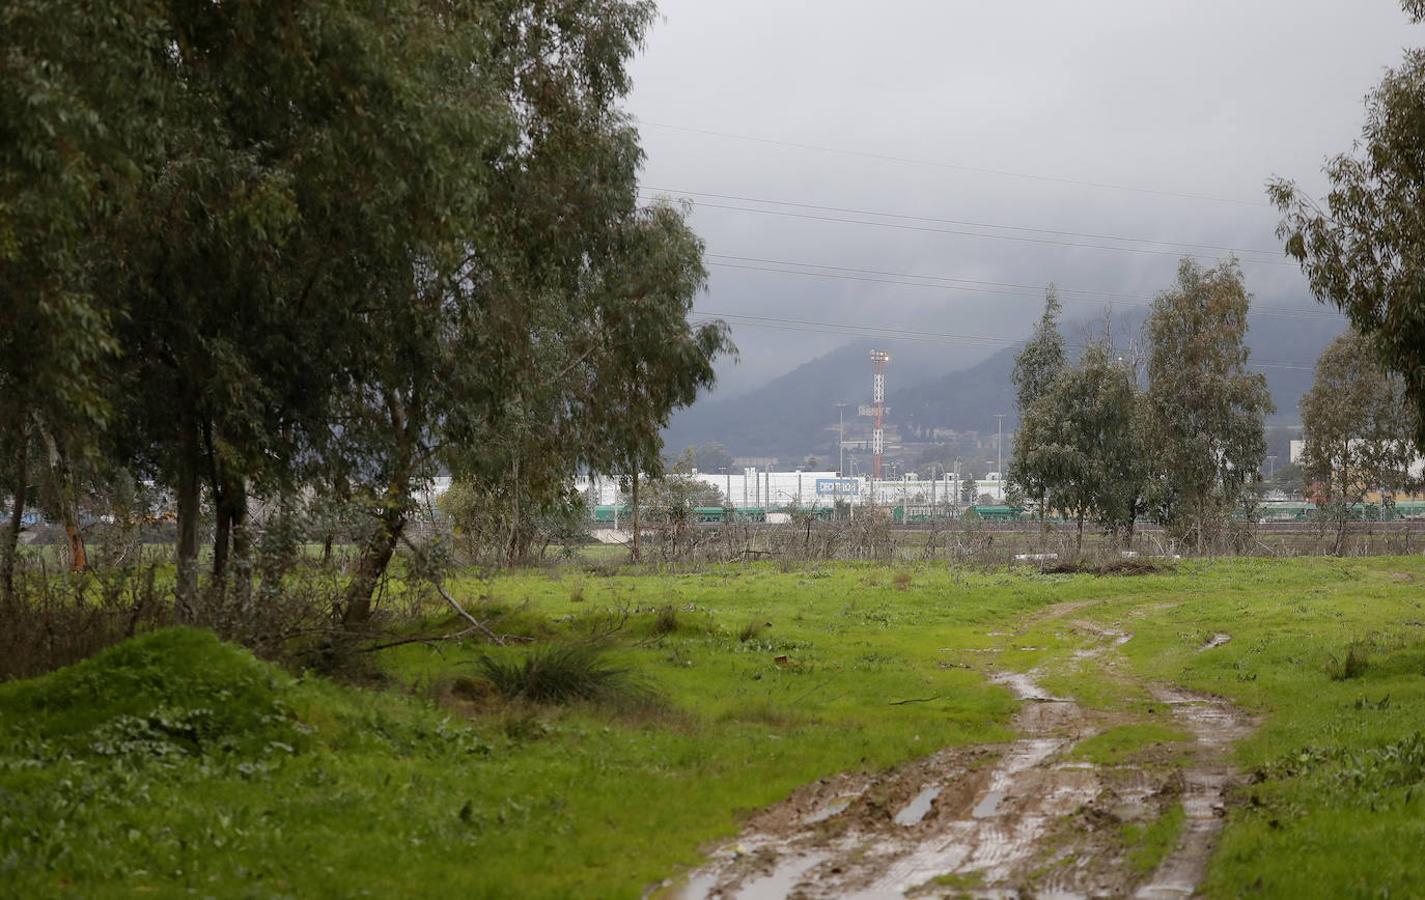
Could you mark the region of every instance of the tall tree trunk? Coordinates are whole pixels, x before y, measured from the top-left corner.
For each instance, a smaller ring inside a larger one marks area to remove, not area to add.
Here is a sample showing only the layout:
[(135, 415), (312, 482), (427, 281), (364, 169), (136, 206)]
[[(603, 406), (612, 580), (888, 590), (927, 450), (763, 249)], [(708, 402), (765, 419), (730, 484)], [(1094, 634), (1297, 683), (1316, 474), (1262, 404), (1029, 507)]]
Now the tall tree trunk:
[(639, 486), (640, 476), (636, 467), (632, 477), (631, 497), (632, 505), (632, 513), (631, 517), (632, 527), (631, 554), (632, 561), (636, 563), (640, 561), (641, 551)]
[(378, 525), (361, 549), (353, 577), (347, 587), (343, 607), (343, 624), (349, 627), (363, 624), (370, 620), (375, 590), (395, 551), (406, 522), (414, 470), (415, 435), (419, 432), (397, 397), (388, 398), (387, 405), (394, 441), (391, 472), (378, 518)]
[(240, 619), (245, 624), (249, 621), (252, 610), (253, 579), (247, 493), (245, 479), (239, 477), (229, 480), (224, 489), (227, 512), (226, 517), (230, 527), (232, 578), (234, 597)]
[(212, 565), (211, 574), (214, 585), (219, 585), (226, 577), (232, 523), (224, 499), (215, 486), (215, 519), (212, 546)]
[(392, 558), (405, 524), (405, 513), (391, 507), (380, 516), (378, 526), (362, 548), (352, 580), (347, 587), (343, 615), (343, 624), (348, 626), (361, 625), (371, 618), (373, 596), (377, 586)]
[(201, 483), (199, 470), (201, 459), (197, 424), (190, 417), (182, 426), (176, 484), (177, 518), (177, 548), (176, 617), (178, 622), (186, 624), (196, 622), (198, 618), (198, 532)]
[(506, 545), (505, 560), (507, 566), (512, 566), (521, 555), (521, 550), (524, 544), (520, 530), (522, 526), (520, 500), (521, 489), (519, 469), (519, 456), (517, 447), (512, 464), (512, 480), (511, 484), (512, 498), (512, 510), (510, 531)]
[(8, 606), (14, 602), (14, 575), (18, 551), (18, 542), (23, 523), (23, 514), (27, 502), (28, 472), (28, 439), (22, 419), (21, 427), (16, 430), (17, 444), (12, 470), (13, 486), (12, 507), (4, 540), (3, 555), (0, 555), (0, 593)]
[(67, 542), (69, 567), (70, 572), (84, 572), (87, 567), (87, 555), (78, 521), (77, 485), (64, 448), (51, 432), (41, 424), (40, 430), (48, 452), (51, 480)]

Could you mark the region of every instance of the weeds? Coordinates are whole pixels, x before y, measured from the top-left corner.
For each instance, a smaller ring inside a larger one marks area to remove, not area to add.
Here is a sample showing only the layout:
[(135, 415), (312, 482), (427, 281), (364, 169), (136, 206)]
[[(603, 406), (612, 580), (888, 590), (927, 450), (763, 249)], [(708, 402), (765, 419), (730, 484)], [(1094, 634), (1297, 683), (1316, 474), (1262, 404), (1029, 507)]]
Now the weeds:
[(909, 589), (912, 581), (911, 573), (906, 571), (898, 571), (893, 578), (893, 585), (895, 590), (900, 591), (905, 591)]
[(669, 604), (659, 608), (656, 613), (653, 625), (653, 633), (660, 636), (674, 633), (679, 629), (679, 625), (676, 608)]
[(642, 705), (654, 700), (654, 693), (635, 679), (629, 669), (609, 665), (602, 650), (588, 644), (563, 644), (533, 649), (517, 660), (499, 659), (486, 654), (476, 662), (480, 672), (503, 697), (537, 703), (560, 704), (591, 702), (618, 705)]
[(1353, 643), (1348, 648), (1344, 657), (1339, 657), (1332, 653), (1326, 664), (1325, 669), (1328, 676), (1332, 681), (1341, 681), (1354, 679), (1363, 675), (1369, 666), (1367, 652), (1361, 644)]
[(764, 623), (756, 620), (748, 621), (738, 632), (738, 640), (742, 643), (747, 643), (758, 638), (765, 627), (769, 627), (771, 623)]

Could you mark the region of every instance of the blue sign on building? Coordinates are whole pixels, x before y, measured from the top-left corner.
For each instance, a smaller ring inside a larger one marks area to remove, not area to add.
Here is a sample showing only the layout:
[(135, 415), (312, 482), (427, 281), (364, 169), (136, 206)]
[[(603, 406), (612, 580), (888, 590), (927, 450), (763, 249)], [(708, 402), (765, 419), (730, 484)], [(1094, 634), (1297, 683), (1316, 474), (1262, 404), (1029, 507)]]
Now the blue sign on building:
[(858, 494), (859, 483), (857, 479), (851, 478), (818, 478), (815, 482), (815, 493), (819, 496), (854, 496)]

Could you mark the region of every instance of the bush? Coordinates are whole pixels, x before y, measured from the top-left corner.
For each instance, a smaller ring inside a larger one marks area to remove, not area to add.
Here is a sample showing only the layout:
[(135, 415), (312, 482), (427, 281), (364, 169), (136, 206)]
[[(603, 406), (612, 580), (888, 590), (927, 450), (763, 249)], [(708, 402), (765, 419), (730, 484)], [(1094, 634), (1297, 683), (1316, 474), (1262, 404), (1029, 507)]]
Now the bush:
[(503, 697), (539, 703), (560, 704), (587, 702), (622, 704), (647, 702), (653, 699), (653, 692), (637, 682), (629, 669), (610, 665), (600, 649), (588, 644), (566, 644), (537, 648), (528, 652), (520, 659), (500, 659), (486, 654), (477, 663), (481, 673)]
[(1326, 671), (1331, 680), (1336, 681), (1348, 680), (1357, 678), (1364, 674), (1369, 665), (1368, 657), (1364, 648), (1359, 644), (1351, 644), (1343, 658), (1332, 655), (1326, 665)]
[(4, 610), (5, 622), (0, 628), (0, 680), (32, 677), (84, 660), (104, 649), (140, 634), (154, 630), (172, 620), (171, 602), (164, 587), (155, 585), (155, 564), (77, 574), (52, 575), (42, 570), (32, 571), (22, 567), (17, 573), (15, 602)]
[(676, 632), (679, 626), (676, 609), (671, 605), (665, 605), (657, 610), (653, 625), (653, 634), (658, 635), (667, 635)]

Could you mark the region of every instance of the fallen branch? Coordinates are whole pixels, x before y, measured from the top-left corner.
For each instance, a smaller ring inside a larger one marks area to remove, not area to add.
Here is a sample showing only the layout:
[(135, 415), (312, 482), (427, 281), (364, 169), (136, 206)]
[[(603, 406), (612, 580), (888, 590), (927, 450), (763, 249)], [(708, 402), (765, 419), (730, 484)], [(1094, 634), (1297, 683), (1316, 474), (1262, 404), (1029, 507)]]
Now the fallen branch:
[[(430, 581), (432, 585), (445, 601), (456, 613), (467, 621), (474, 629), (479, 631), (495, 644), (503, 646), (505, 641), (484, 623), (478, 620), (462, 607), (460, 603), (451, 596), (440, 581), (431, 577)], [(403, 532), (401, 538), (414, 553), (424, 556), (424, 552), (411, 541)]]
[(467, 636), (474, 632), (475, 628), (467, 628), (455, 633), (446, 635), (429, 635), (411, 636), (361, 648), (359, 652), (377, 652), (382, 650), (414, 643), (420, 643), (433, 644), (439, 642), (458, 640)]
[(892, 701), (888, 705), (904, 705), (914, 703), (928, 702), (940, 699), (941, 694), (923, 698), (914, 698)]

